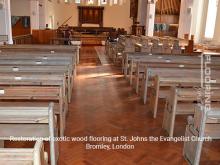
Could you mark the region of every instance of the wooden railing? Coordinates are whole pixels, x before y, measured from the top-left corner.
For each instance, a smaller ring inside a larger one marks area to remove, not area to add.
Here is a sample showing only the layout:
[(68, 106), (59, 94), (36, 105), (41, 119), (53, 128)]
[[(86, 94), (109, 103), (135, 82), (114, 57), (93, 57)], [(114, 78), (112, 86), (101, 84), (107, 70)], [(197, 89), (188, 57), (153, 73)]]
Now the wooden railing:
[(13, 37), (13, 43), (16, 44), (32, 44), (32, 35), (30, 34), (26, 34), (28, 35), (22, 35)]

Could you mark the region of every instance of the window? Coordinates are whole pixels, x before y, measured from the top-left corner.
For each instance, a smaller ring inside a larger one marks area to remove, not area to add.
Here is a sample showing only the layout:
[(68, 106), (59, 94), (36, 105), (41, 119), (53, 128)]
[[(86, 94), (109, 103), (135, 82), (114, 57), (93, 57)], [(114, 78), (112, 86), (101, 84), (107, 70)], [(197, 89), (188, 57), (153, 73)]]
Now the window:
[(94, 1), (92, 0), (88, 0), (87, 4), (88, 2), (88, 5), (90, 5), (94, 4)]
[(75, 0), (75, 1), (76, 4), (80, 4), (82, 2), (79, 0)]
[(107, 0), (101, 0), (101, 4), (104, 5), (108, 4), (107, 3)]
[(212, 39), (214, 35), (215, 26), (217, 13), (218, 1), (219, 0), (209, 0), (208, 5), (207, 16), (206, 21), (205, 34), (205, 38)]

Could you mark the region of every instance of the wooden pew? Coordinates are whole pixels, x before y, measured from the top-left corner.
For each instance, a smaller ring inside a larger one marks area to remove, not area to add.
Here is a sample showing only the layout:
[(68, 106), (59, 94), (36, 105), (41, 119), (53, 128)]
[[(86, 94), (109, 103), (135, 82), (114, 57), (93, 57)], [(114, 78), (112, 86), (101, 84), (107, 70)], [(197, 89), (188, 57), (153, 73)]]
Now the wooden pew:
[(44, 53), (30, 52), (26, 53), (20, 52), (12, 52), (8, 53), (9, 52), (5, 53), (0, 53), (0, 60), (35, 60), (40, 62), (41, 61), (69, 61), (69, 62), (68, 66), (71, 72), (69, 72), (73, 75), (77, 74), (76, 73), (76, 62), (74, 58), (75, 57), (70, 54), (63, 54), (62, 56), (58, 53), (54, 54), (48, 53)]
[[(185, 137), (189, 137), (189, 141), (185, 141), (184, 144), (183, 154), (186, 159), (189, 163), (189, 164), (193, 164), (198, 165), (200, 161), (200, 159), (202, 148), (203, 143), (205, 140), (204, 138), (209, 136), (213, 139), (220, 139), (220, 128), (219, 124), (220, 118), (220, 104), (216, 105), (212, 105), (212, 108), (209, 110), (205, 110), (204, 105), (200, 105), (196, 106), (195, 110), (195, 114), (194, 118), (190, 117), (188, 119), (188, 124), (186, 127)], [(195, 142), (195, 138), (199, 138), (201, 140), (196, 141)]]
[(77, 64), (79, 64), (80, 58), (80, 51), (82, 43), (82, 41), (73, 41), (69, 42), (72, 43), (70, 44), (77, 47), (77, 53), (76, 56), (77, 54), (76, 58), (77, 60)]
[[(159, 53), (157, 54), (162, 53), (163, 53), (164, 48), (163, 50), (163, 46), (162, 42), (161, 44), (159, 40), (153, 40), (152, 43), (151, 53), (154, 54)], [(172, 53), (170, 52), (172, 51), (168, 52), (168, 53)]]
[[(189, 75), (189, 79), (190, 78), (195, 75), (195, 76), (199, 76), (197, 75), (200, 74), (200, 70), (198, 69), (188, 68), (190, 69), (184, 68), (175, 68), (175, 66), (174, 64), (174, 68), (170, 67), (164, 68), (159, 68), (155, 67), (155, 68), (152, 67), (146, 68), (146, 71), (144, 75), (144, 79), (142, 83), (143, 98), (144, 104), (146, 104), (148, 91), (148, 86), (150, 86), (154, 88), (155, 90), (151, 90), (150, 92), (156, 92), (156, 87), (158, 82), (156, 82), (157, 78), (157, 77), (162, 76), (166, 78), (167, 77), (172, 77), (176, 76), (177, 77), (181, 77), (182, 74)], [(150, 107), (154, 109), (154, 106), (153, 103), (151, 104), (153, 107)], [(156, 105), (155, 100), (153, 100), (150, 101), (153, 101)], [(153, 94), (158, 94), (159, 96), (159, 93), (155, 93)], [(160, 97), (158, 96), (153, 96), (156, 97)], [(176, 84), (178, 85), (177, 82)], [(164, 86), (166, 85), (165, 83)], [(160, 83), (159, 85), (161, 85)], [(173, 85), (175, 85), (174, 83)]]
[[(123, 60), (122, 69), (125, 76), (126, 78), (129, 73), (129, 69), (134, 71), (134, 64), (132, 64), (132, 60), (136, 61), (145, 62), (150, 62), (149, 60), (155, 59), (155, 57), (159, 59), (156, 60), (161, 62), (163, 61), (167, 63), (172, 63), (171, 59), (183, 58), (181, 59), (183, 60), (187, 60), (188, 62), (193, 61), (197, 61), (197, 63), (201, 62), (201, 55), (207, 55), (207, 54), (212, 56), (212, 58), (217, 58), (214, 60), (218, 59), (219, 62), (219, 58), (218, 58), (220, 55), (219, 53), (207, 53), (203, 54), (200, 52), (190, 53), (184, 54), (176, 54), (158, 53), (154, 53), (136, 52), (127, 52), (123, 54)], [(130, 73), (131, 75), (131, 70)]]
[[(142, 81), (142, 87), (143, 87), (141, 96), (145, 99), (144, 100), (144, 103), (146, 103), (146, 98), (144, 98), (144, 93), (143, 90), (143, 89), (147, 88), (144, 85), (144, 81), (146, 84), (147, 85), (151, 83), (147, 83), (150, 81), (150, 77), (157, 74), (159, 71), (159, 73), (163, 72), (163, 69), (167, 69), (172, 70), (170, 69), (176, 70), (176, 68), (178, 72), (178, 70), (189, 69), (199, 69), (202, 67), (199, 65), (185, 64), (183, 68), (182, 66), (183, 66), (182, 64), (168, 63), (152, 63), (148, 64), (140, 62), (137, 62), (137, 65), (135, 73), (135, 85), (136, 93), (139, 94), (139, 88), (141, 84), (140, 81)], [(220, 70), (220, 65), (219, 68)]]
[[(132, 83), (133, 73), (135, 70), (135, 66), (139, 65), (137, 64), (139, 63), (143, 63), (147, 65), (148, 64), (156, 64), (161, 65), (161, 64), (165, 65), (166, 64), (168, 65), (173, 64), (184, 65), (183, 68), (186, 65), (201, 65), (201, 59), (198, 57), (191, 57), (180, 55), (182, 56), (165, 55), (162, 56), (158, 55), (151, 55), (153, 56), (139, 57), (139, 58), (137, 57), (133, 59), (131, 59), (130, 69), (129, 80), (131, 85)], [(141, 71), (140, 68), (138, 69), (139, 73)], [(220, 64), (220, 59), (219, 62)]]
[[(175, 119), (176, 115), (181, 115), (194, 114), (195, 110), (194, 111), (194, 106), (199, 103), (204, 95), (204, 90), (197, 88), (183, 88), (171, 87), (170, 94), (169, 98), (168, 96), (167, 99), (167, 103), (164, 112), (163, 128), (167, 131), (170, 137), (173, 137), (175, 123)], [(214, 100), (215, 102), (220, 101), (220, 89), (212, 87), (211, 95), (211, 99), (212, 103)], [(200, 94), (202, 96), (197, 96)]]
[[(182, 68), (180, 67), (187, 68), (201, 68), (201, 58), (199, 57), (192, 57), (180, 55), (181, 56), (172, 56), (166, 55), (162, 56), (156, 55), (151, 56), (153, 57), (142, 57), (136, 58), (131, 60), (131, 67), (129, 77), (129, 81), (132, 86), (133, 80), (134, 65), (135, 67), (136, 65), (136, 88), (136, 92), (138, 92), (138, 88), (137, 90), (139, 83), (140, 75), (144, 73), (147, 66), (155, 66), (155, 68), (158, 64), (158, 68), (161, 68), (167, 66), (167, 67), (178, 68)], [(217, 68), (220, 69), (220, 58), (216, 57), (212, 57), (213, 61), (212, 62), (211, 67), (217, 69)]]
[(30, 51), (26, 52), (20, 51), (9, 51), (11, 52), (6, 52), (0, 53), (0, 59), (3, 60), (15, 59), (19, 60), (24, 59), (29, 60), (33, 59), (32, 60), (46, 61), (53, 60), (61, 61), (60, 60), (68, 61), (69, 60), (70, 62), (69, 66), (72, 71), (74, 71), (73, 75), (75, 75), (76, 67), (76, 63), (75, 58), (72, 54), (68, 53), (56, 53), (44, 52)]
[(4, 66), (0, 65), (0, 73), (32, 73), (34, 74), (43, 73), (47, 74), (46, 73), (53, 75), (51, 74), (62, 74), (66, 76), (67, 80), (67, 86), (68, 100), (70, 104), (71, 99), (71, 95), (72, 91), (74, 78), (69, 72), (70, 72), (68, 66), (41, 66), (41, 67), (33, 65), (23, 65), (25, 66), (19, 65), (8, 65)]
[[(141, 95), (143, 99), (144, 104), (146, 104), (147, 98), (147, 90), (149, 85), (152, 84), (153, 77), (157, 75), (165, 76), (167, 77), (176, 75), (177, 76), (182, 72), (188, 75), (191, 70), (195, 72), (196, 70), (198, 71), (197, 75), (194, 76), (199, 77), (197, 76), (201, 75), (199, 68), (200, 70), (201, 66), (200, 65), (184, 64), (184, 66), (183, 68), (181, 64), (156, 64), (158, 63), (154, 64), (145, 65), (144, 64), (145, 70), (142, 80), (142, 91)], [(137, 73), (139, 73), (139, 75), (136, 76), (136, 91), (140, 90), (139, 89), (140, 74), (138, 70)], [(220, 70), (220, 67), (216, 65), (217, 66), (212, 66), (212, 69), (219, 70)], [(158, 66), (155, 66), (156, 65)], [(187, 78), (187, 75), (186, 76)], [(189, 77), (190, 79), (190, 76)]]
[[(152, 86), (151, 94), (149, 100), (149, 108), (153, 113), (153, 117), (156, 118), (158, 106), (159, 93), (162, 86), (165, 87), (177, 86), (180, 87), (196, 87), (200, 86), (201, 82), (201, 78), (200, 71), (194, 72), (195, 73), (190, 73), (192, 71), (186, 72), (179, 75), (159, 75), (154, 76)], [(214, 73), (216, 74), (211, 77), (216, 81), (215, 85), (220, 85), (220, 80), (218, 76), (220, 74), (219, 70), (217, 73), (217, 71)]]
[[(182, 44), (182, 40), (177, 38), (165, 37), (155, 37), (142, 36), (138, 37), (141, 39), (133, 41), (137, 43), (134, 44), (139, 48), (140, 52), (144, 52), (151, 53), (156, 54), (154, 53), (167, 54), (181, 54), (184, 52), (181, 45)], [(125, 57), (124, 55), (123, 60), (125, 63)], [(198, 53), (192, 53), (192, 55), (196, 54)], [(122, 67), (124, 67), (124, 64), (122, 64)]]
[(0, 99), (5, 100), (49, 100), (58, 101), (59, 105), (59, 111), (55, 113), (59, 114), (60, 130), (60, 136), (64, 136), (65, 124), (65, 120), (68, 109), (67, 101), (66, 86), (66, 80), (64, 75), (60, 74), (55, 75), (54, 73), (53, 75), (47, 74), (39, 74), (33, 75), (33, 73), (0, 73)]
[(122, 54), (126, 54), (128, 52), (136, 52), (136, 45), (135, 47), (136, 41), (135, 42), (136, 38), (137, 37), (131, 36), (120, 36), (115, 48), (113, 49), (116, 49), (112, 52), (114, 52), (113, 58), (115, 55), (116, 59), (114, 59), (115, 62), (118, 57), (122, 57), (122, 65), (124, 64), (124, 60), (123, 56), (125, 56)]
[(114, 42), (110, 42), (109, 44), (109, 48), (108, 52), (110, 59), (114, 62), (112, 63), (116, 63), (120, 56), (122, 51), (123, 51), (123, 48), (118, 45), (118, 44)]
[(38, 140), (39, 141), (36, 141), (34, 148), (0, 148), (0, 164), (21, 165), (33, 164), (34, 165), (48, 165), (48, 157), (46, 152), (44, 152), (44, 146), (42, 141)]
[(182, 53), (182, 49), (179, 43), (179, 40), (175, 40), (173, 44), (171, 49), (173, 50), (171, 50), (172, 52), (170, 53), (175, 54), (181, 54)]
[(73, 53), (71, 54), (75, 57), (75, 61), (78, 63), (79, 62), (80, 50), (79, 52), (80, 47), (78, 46), (56, 45), (2, 45), (4, 46), (0, 46), (0, 52), (17, 51), (26, 52), (35, 51), (40, 52), (57, 53)]
[(40, 138), (50, 138), (51, 140), (49, 141), (50, 145), (50, 160), (51, 165), (55, 165), (57, 164), (58, 156), (58, 145), (56, 141), (55, 140), (56, 135), (57, 137), (56, 125), (56, 121), (55, 116), (53, 110), (53, 103), (50, 103), (49, 107), (42, 107), (38, 108), (34, 107), (10, 107), (4, 108), (6, 107), (0, 107), (0, 127), (1, 125), (0, 134), (0, 140), (9, 140), (13, 137), (18, 138), (22, 137), (28, 139), (33, 139), (33, 137)]
[[(152, 62), (157, 62), (157, 61), (161, 63), (172, 63), (171, 60), (172, 59), (174, 60), (179, 59), (183, 60), (188, 61), (191, 59), (194, 61), (197, 57), (197, 63), (199, 63), (200, 55), (202, 54), (172, 54), (174, 55), (168, 54), (163, 54), (165, 53), (157, 54), (148, 53), (138, 52), (136, 53), (132, 52), (128, 52), (124, 54), (123, 58), (124, 62), (123, 67), (125, 77), (127, 77), (129, 68), (130, 68), (130, 75), (134, 69), (134, 64), (133, 66), (132, 60), (135, 61), (140, 61), (149, 62), (154, 63)], [(169, 60), (169, 62), (166, 61)], [(181, 62), (180, 60), (179, 62)]]
[(29, 65), (38, 66), (44, 66), (42, 67), (49, 66), (54, 66), (52, 67), (59, 66), (68, 66), (68, 72), (70, 77), (68, 79), (67, 77), (68, 83), (68, 87), (67, 85), (68, 91), (68, 99), (70, 103), (72, 92), (73, 86), (73, 82), (74, 76), (72, 75), (73, 71), (72, 72), (71, 62), (68, 60), (32, 60), (34, 59), (20, 60), (12, 59), (10, 60), (0, 60), (0, 66), (10, 66), (15, 65), (20, 67), (23, 66), (31, 66)]
[(26, 45), (2, 45), (0, 46), (0, 50), (1, 52), (16, 51), (21, 51), (25, 52), (32, 51), (43, 52), (54, 53), (58, 53), (58, 52), (62, 54), (63, 53), (71, 53), (76, 56), (77, 56), (77, 51), (78, 47), (73, 46), (61, 45), (30, 45), (24, 44)]

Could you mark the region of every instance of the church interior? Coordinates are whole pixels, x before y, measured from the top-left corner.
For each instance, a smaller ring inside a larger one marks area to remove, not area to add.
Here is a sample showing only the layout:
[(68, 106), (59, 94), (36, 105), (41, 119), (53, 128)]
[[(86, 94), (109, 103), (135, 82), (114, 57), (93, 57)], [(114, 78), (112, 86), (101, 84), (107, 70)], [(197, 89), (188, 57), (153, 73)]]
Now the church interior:
[(220, 160), (220, 4), (219, 0), (0, 0), (0, 165), (168, 165), (220, 165)]

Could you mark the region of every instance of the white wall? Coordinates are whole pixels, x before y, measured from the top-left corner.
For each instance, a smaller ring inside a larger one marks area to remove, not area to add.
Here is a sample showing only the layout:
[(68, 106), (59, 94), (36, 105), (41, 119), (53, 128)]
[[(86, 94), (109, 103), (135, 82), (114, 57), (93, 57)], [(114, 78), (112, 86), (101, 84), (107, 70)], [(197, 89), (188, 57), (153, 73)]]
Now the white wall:
[[(10, 4), (11, 6), (10, 1), (11, 0), (3, 0), (5, 1), (0, 1), (2, 5), (3, 3), (3, 7), (4, 8), (0, 9), (0, 22), (1, 20), (0, 27), (0, 35), (6, 35), (8, 39), (7, 43), (9, 44), (13, 44), (12, 36), (11, 21), (11, 16), (10, 7), (11, 9)], [(0, 44), (2, 44), (1, 42)]]
[[(78, 24), (78, 12), (77, 5), (74, 3), (68, 4), (64, 3), (64, 0), (57, 4), (57, 0), (52, 0), (52, 2), (51, 2), (47, 0), (40, 0), (40, 4), (41, 4), (45, 5), (44, 6), (40, 8), (45, 10), (45, 14), (40, 16), (40, 27), (44, 29), (46, 24), (50, 24), (50, 16), (52, 16), (54, 20), (53, 21), (53, 28), (57, 28), (59, 26), (67, 19), (71, 16), (73, 17), (67, 22), (70, 26), (77, 26)], [(114, 5), (112, 6), (108, 5), (104, 6), (104, 13), (103, 26), (110, 27), (121, 28), (125, 28), (129, 32), (132, 24), (132, 19), (129, 18), (130, 14), (130, 0), (123, 0), (126, 2), (122, 5)], [(11, 0), (11, 9), (12, 15), (21, 16), (30, 16), (30, 1), (28, 0)]]
[[(191, 28), (191, 33), (189, 34), (193, 34), (195, 38), (195, 42), (198, 43), (202, 41), (202, 37), (204, 29), (206, 15), (207, 9), (207, 3), (206, 5), (207, 0), (194, 0), (192, 6), (193, 4), (192, 9), (192, 21), (191, 26), (190, 30)], [(185, 24), (187, 24), (186, 21)]]
[(203, 4), (203, 0), (182, 0), (181, 3), (180, 12), (179, 25), (178, 36), (179, 38), (183, 38), (184, 36), (184, 34), (196, 35), (195, 38), (196, 41), (200, 40), (200, 36), (199, 35), (200, 29)]
[(119, 5), (110, 6), (106, 6), (104, 10), (104, 26), (111, 27), (121, 28), (125, 28), (126, 31), (130, 31), (130, 30), (132, 23), (132, 19), (129, 18), (130, 14), (130, 0), (126, 0), (126, 3), (121, 6)]
[(213, 39), (213, 43), (220, 44), (220, 2), (219, 0), (217, 15), (215, 29), (214, 38)]
[(30, 4), (29, 0), (11, 0), (11, 15), (14, 16), (30, 16)]
[[(103, 24), (103, 26), (108, 27), (124, 28), (128, 31), (130, 31), (130, 28), (132, 24), (132, 19), (129, 18), (130, 14), (130, 1), (128, 0), (122, 5), (114, 5), (112, 6), (106, 5), (104, 9)], [(58, 4), (55, 0), (55, 2), (51, 2), (47, 1), (46, 6), (47, 11), (46, 16), (47, 14), (46, 23), (50, 24), (49, 23), (49, 16), (53, 16), (54, 18), (54, 28), (56, 28), (60, 25), (67, 19), (71, 16), (73, 17), (67, 22), (67, 23), (72, 26), (77, 26), (78, 24), (78, 12), (77, 5), (74, 3), (68, 4), (62, 3)]]

